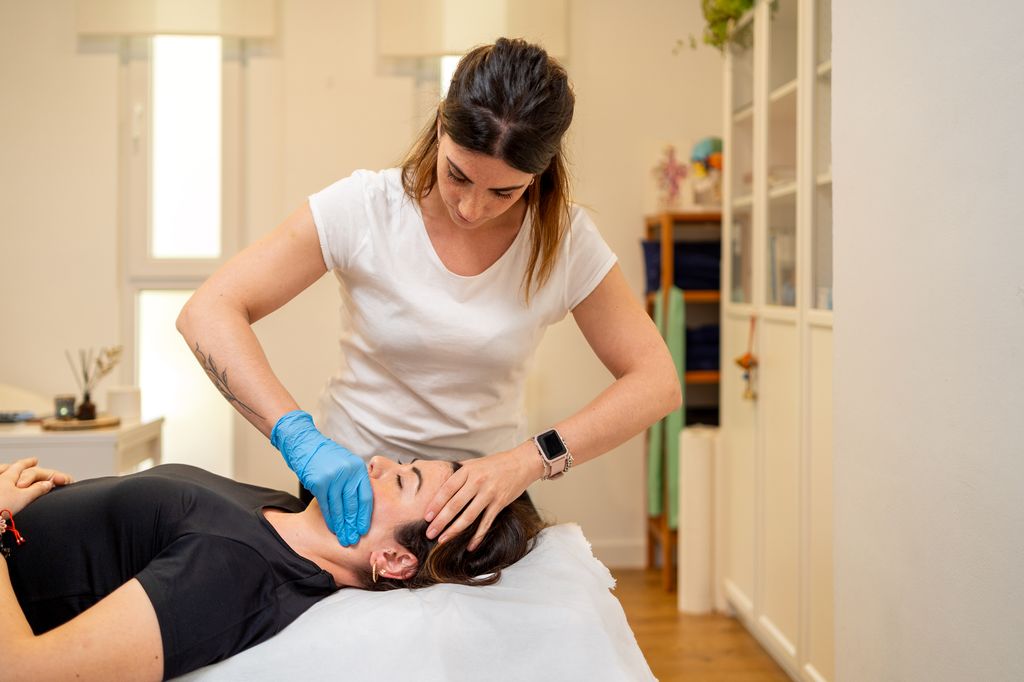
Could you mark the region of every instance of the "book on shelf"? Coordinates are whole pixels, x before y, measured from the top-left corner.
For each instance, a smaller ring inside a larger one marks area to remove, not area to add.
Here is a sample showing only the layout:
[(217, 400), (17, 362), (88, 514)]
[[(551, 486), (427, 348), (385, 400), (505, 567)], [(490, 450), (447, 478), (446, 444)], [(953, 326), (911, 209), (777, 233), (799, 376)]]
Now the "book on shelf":
[(795, 235), (790, 231), (783, 232), (776, 231), (769, 234), (768, 239), (768, 300), (770, 304), (791, 306), (795, 304)]

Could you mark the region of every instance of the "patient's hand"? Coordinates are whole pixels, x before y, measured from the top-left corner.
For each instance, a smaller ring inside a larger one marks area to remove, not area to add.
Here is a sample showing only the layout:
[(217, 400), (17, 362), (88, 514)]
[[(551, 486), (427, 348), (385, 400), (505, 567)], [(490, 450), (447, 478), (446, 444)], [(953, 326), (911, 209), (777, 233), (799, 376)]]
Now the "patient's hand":
[(35, 458), (25, 458), (10, 464), (4, 463), (0, 464), (0, 509), (9, 510), (12, 515), (18, 513), (34, 500), (53, 489), (54, 486), (63, 486), (72, 482), (71, 477), (65, 473), (36, 466), (39, 461)]

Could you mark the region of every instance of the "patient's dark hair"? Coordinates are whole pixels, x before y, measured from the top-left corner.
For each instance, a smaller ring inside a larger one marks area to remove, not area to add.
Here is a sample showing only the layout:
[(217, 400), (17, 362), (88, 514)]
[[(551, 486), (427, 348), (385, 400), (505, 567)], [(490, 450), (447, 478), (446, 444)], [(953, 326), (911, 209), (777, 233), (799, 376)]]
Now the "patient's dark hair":
[[(526, 492), (505, 507), (496, 517), (480, 545), (471, 553), (467, 548), (477, 529), (482, 516), (460, 533), (441, 544), (425, 537), (429, 522), (416, 520), (395, 529), (395, 540), (417, 557), (418, 569), (415, 575), (405, 580), (378, 577), (378, 582), (373, 582), (370, 570), (361, 571), (360, 579), (365, 589), (373, 591), (383, 591), (402, 588), (417, 589), (441, 583), (448, 583), (475, 586), (489, 585), (498, 581), (502, 570), (518, 561), (532, 549), (537, 535), (546, 525), (542, 520)], [(456, 470), (462, 466), (455, 462), (453, 466)]]

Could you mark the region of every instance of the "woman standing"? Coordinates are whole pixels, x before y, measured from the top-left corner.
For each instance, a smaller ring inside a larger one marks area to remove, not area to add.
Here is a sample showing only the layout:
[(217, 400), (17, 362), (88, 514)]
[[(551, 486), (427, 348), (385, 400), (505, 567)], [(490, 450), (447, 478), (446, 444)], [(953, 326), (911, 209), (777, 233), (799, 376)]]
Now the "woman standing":
[[(341, 545), (353, 545), (368, 528), (372, 497), (361, 457), (472, 459), (444, 484), (427, 507), (428, 537), (446, 540), (481, 519), (469, 549), (478, 546), (496, 514), (539, 478), (554, 478), (624, 442), (679, 405), (680, 393), (676, 370), (656, 328), (633, 295), (618, 265), (587, 214), (569, 201), (563, 139), (572, 119), (574, 98), (565, 70), (540, 48), (520, 40), (504, 40), (472, 50), (459, 62), (447, 96), (399, 168), (379, 172), (359, 171), (314, 195), (273, 232), (236, 256), (200, 287), (179, 315), (178, 327), (202, 364), (227, 369), (210, 375), (226, 398), (279, 449), (304, 486), (316, 496)], [(250, 326), (306, 289), (330, 269), (341, 283), (344, 363), (322, 394), (322, 434), (275, 376)], [(526, 433), (522, 395), (529, 361), (546, 328), (570, 313), (615, 382), (582, 409), (531, 440)]]

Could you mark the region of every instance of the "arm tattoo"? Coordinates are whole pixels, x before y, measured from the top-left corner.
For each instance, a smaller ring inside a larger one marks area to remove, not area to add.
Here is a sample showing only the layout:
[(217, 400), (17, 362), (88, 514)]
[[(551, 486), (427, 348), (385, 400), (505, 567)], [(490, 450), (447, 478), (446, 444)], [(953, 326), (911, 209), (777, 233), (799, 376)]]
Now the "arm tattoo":
[(252, 408), (240, 400), (229, 387), (226, 369), (218, 370), (214, 360), (211, 355), (204, 354), (200, 349), (198, 342), (196, 342), (195, 349), (195, 353), (200, 360), (203, 367), (209, 377), (219, 391), (228, 401), (237, 405), (239, 409), (243, 410), (259, 418), (265, 418)]

